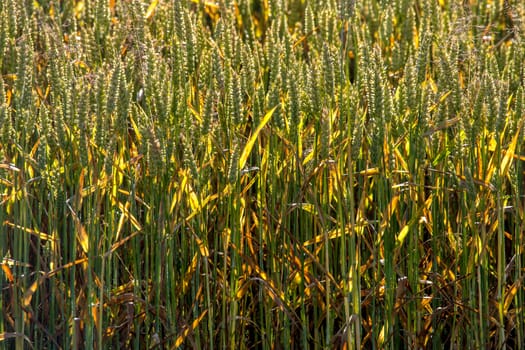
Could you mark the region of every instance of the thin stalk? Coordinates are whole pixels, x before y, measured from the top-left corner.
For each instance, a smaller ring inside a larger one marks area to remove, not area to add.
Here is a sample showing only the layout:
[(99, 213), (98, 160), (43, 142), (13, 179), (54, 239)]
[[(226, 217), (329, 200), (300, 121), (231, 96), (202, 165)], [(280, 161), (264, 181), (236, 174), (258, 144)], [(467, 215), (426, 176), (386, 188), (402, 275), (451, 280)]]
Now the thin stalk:
[[(505, 301), (505, 294), (506, 278), (505, 267), (506, 263), (505, 252), (504, 212), (501, 193), (503, 191), (502, 178), (506, 174), (500, 174), (500, 170), (498, 168), (496, 182), (496, 208), (498, 224), (497, 231), (497, 284), (496, 299), (498, 303), (498, 315), (499, 319), (498, 336), (498, 348), (503, 350), (506, 339), (504, 307)], [(497, 164), (501, 164), (501, 153), (500, 138), (497, 134), (497, 145), (496, 149), (497, 159)]]

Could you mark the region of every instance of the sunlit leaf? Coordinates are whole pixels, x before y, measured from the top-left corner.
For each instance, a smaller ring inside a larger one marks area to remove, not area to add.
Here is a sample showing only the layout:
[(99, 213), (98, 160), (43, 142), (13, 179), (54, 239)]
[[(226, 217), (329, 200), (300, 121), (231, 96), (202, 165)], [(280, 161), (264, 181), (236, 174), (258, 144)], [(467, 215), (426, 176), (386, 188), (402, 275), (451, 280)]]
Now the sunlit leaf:
[(24, 295), (22, 300), (22, 304), (26, 309), (31, 303), (31, 301), (34, 294), (42, 282), (45, 280), (46, 276), (41, 276), (36, 279), (24, 293)]
[(39, 231), (38, 229), (32, 229), (20, 226), (10, 222), (6, 221), (5, 220), (4, 224), (10, 227), (18, 229), (35, 236), (42, 240), (54, 241), (55, 239), (53, 236)]
[(249, 156), (257, 138), (260, 132), (268, 122), (271, 118), (274, 112), (278, 106), (276, 106), (266, 113), (266, 114), (262, 119), (260, 123), (257, 127), (252, 133), (242, 152), (240, 157), (238, 166), (240, 171), (244, 168), (247, 160)]
[[(2, 262), (0, 265), (6, 276), (7, 280), (11, 283), (15, 282), (14, 281), (14, 277), (11, 270), (8, 265), (7, 263)], [(4, 260), (5, 262), (5, 259)]]
[(198, 318), (193, 321), (190, 327), (187, 328), (178, 336), (172, 349), (176, 349), (180, 347), (188, 336), (188, 335), (192, 333), (194, 329), (196, 329), (200, 323), (204, 318), (208, 312), (207, 308), (200, 314)]
[(154, 15), (155, 11), (156, 8), (159, 2), (159, 0), (152, 0), (146, 11), (145, 16), (146, 19), (149, 19)]

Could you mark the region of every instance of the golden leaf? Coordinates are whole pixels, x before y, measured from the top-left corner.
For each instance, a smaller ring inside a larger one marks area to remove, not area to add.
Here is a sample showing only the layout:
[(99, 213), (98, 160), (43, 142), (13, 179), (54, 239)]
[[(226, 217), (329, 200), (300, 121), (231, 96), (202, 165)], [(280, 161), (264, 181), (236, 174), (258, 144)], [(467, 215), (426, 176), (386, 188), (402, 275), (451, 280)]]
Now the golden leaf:
[(178, 336), (172, 349), (176, 349), (180, 347), (188, 335), (196, 328), (197, 328), (200, 323), (207, 313), (208, 311), (207, 309), (202, 312), (200, 316), (192, 322), (191, 326), (185, 329), (184, 330), (181, 335)]
[(145, 17), (146, 19), (150, 19), (154, 14), (156, 8), (159, 2), (159, 0), (153, 0), (149, 6), (146, 12)]
[(271, 118), (271, 117), (278, 106), (276, 106), (266, 113), (266, 114), (261, 121), (253, 133), (245, 146), (239, 159), (239, 170), (242, 170), (244, 167), (251, 151), (260, 132), (263, 128), (268, 122)]

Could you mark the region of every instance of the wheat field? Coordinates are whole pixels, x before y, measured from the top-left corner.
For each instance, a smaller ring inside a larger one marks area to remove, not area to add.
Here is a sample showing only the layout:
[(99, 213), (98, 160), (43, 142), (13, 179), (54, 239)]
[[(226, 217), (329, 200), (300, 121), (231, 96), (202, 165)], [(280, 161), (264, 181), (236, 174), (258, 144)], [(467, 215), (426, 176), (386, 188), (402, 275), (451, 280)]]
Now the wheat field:
[(515, 349), (525, 344), (525, 98), (524, 2), (517, 0), (326, 0), (1, 0), (0, 11), (0, 349)]

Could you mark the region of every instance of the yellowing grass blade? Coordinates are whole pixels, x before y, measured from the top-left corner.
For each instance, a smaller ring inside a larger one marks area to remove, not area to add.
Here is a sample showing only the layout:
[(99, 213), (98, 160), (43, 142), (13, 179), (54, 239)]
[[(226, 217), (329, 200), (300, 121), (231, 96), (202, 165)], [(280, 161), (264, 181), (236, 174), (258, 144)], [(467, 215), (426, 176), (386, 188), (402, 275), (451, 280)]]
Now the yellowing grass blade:
[(423, 134), (423, 136), (429, 136), (435, 133), (435, 132), (443, 130), (448, 128), (456, 124), (460, 121), (460, 117), (459, 116), (444, 121), (436, 126), (432, 128)]
[(240, 278), (238, 282), (239, 286), (237, 291), (236, 294), (235, 293), (237, 299), (242, 299), (246, 294), (251, 284), (251, 282), (250, 280), (246, 280), (246, 277), (245, 279), (244, 276)]
[(216, 9), (219, 9), (219, 5), (214, 2), (203, 0), (205, 1), (197, 0), (190, 0), (194, 3), (198, 4), (202, 2), (204, 5), (204, 6)]
[[(142, 227), (138, 220), (129, 212), (129, 208), (131, 203), (127, 200), (126, 204), (122, 204), (122, 202), (117, 202), (117, 204), (122, 213), (122, 217), (123, 216), (128, 219), (136, 230), (141, 231)], [(119, 225), (117, 233), (117, 239), (120, 232), (121, 226), (119, 221)]]
[(12, 170), (13, 171), (18, 172), (21, 170), (14, 165), (15, 164), (0, 163), (0, 169)]
[(146, 19), (150, 19), (152, 17), (159, 2), (159, 0), (153, 0), (149, 6), (146, 12), (145, 17)]
[(8, 265), (4, 263), (0, 263), (0, 265), (6, 276), (7, 280), (11, 283), (15, 282), (14, 281), (14, 277), (11, 271), (11, 270)]
[(326, 238), (324, 233), (316, 236), (313, 238), (304, 242), (303, 241), (303, 246), (306, 247), (314, 244), (318, 244), (323, 243), (326, 239), (330, 240), (338, 238), (341, 236), (341, 229), (336, 229), (329, 231)]
[(382, 239), (382, 234), (386, 229), (389, 223), (391, 218), (394, 214), (397, 207), (398, 207), (399, 201), (399, 195), (395, 195), (392, 199), (390, 203), (389, 203), (383, 216), (383, 219), (380, 226), (380, 230), (381, 234), (379, 235), (377, 239)]
[(131, 114), (130, 113), (129, 119), (134, 133), (138, 143), (140, 143), (142, 140), (142, 136), (139, 128), (135, 120)]
[(309, 213), (314, 215), (314, 216), (318, 215), (317, 211), (315, 207), (312, 203), (292, 203), (291, 206), (292, 209), (297, 208), (299, 208)]
[(194, 274), (197, 269), (199, 259), (198, 258), (198, 253), (195, 253), (192, 259), (192, 261), (190, 265), (189, 265), (184, 278), (182, 281), (182, 294), (186, 294), (191, 282), (192, 278)]
[(185, 329), (184, 330), (181, 335), (177, 338), (173, 347), (171, 348), (174, 349), (180, 347), (188, 335), (196, 328), (197, 328), (200, 323), (207, 313), (208, 311), (207, 309), (202, 312), (200, 316), (192, 322), (191, 326)]
[(305, 165), (313, 159), (314, 155), (314, 151), (312, 151), (314, 150), (310, 151), (306, 157), (305, 156), (302, 163), (303, 167)]
[(505, 296), (504, 304), (503, 309), (505, 315), (507, 315), (510, 306), (516, 295), (522, 286), (521, 286), (523, 278), (521, 278), (514, 283), (508, 291)]
[(380, 349), (381, 348), (382, 348), (385, 342), (385, 334), (386, 330), (385, 329), (385, 325), (383, 325), (380, 332), (379, 331), (379, 336), (377, 341)]
[(104, 256), (107, 256), (112, 253), (127, 242), (141, 232), (139, 231), (137, 231), (117, 242), (112, 245), (109, 251), (104, 254)]
[(366, 176), (371, 176), (378, 175), (380, 173), (378, 168), (369, 168), (359, 172), (359, 175)]
[(85, 197), (93, 193), (98, 189), (102, 189), (103, 190), (105, 186), (106, 186), (108, 181), (103, 172), (101, 178), (99, 178), (96, 185), (92, 185), (82, 189), (82, 196)]
[(186, 218), (187, 221), (191, 219), (195, 216), (204, 208), (208, 205), (208, 203), (217, 198), (218, 198), (218, 195), (217, 194), (213, 194), (207, 197), (202, 201), (200, 206), (192, 211)]
[(194, 233), (193, 234), (194, 238), (199, 248), (200, 254), (204, 257), (209, 257), (209, 252), (208, 248), (204, 242)]
[(197, 119), (199, 123), (202, 123), (202, 118), (198, 111), (189, 103), (188, 102), (187, 106), (189, 109), (192, 115)]
[(85, 263), (88, 261), (88, 258), (81, 258), (83, 259), (78, 259), (74, 261), (61, 266), (47, 273), (46, 272), (46, 277), (49, 278), (53, 277), (55, 275), (59, 272), (63, 270), (67, 269), (73, 266)]
[(169, 212), (171, 214), (174, 210), (177, 205), (180, 205), (180, 203), (183, 197), (184, 189), (185, 189), (188, 178), (185, 172), (181, 171), (180, 170), (179, 174), (182, 178), (179, 186), (177, 191), (174, 194), (171, 201)]
[(56, 240), (52, 236), (34, 229), (27, 228), (7, 221), (5, 221), (4, 224), (13, 228), (15, 228), (23, 231), (32, 235), (36, 236), (42, 240), (52, 241)]
[(521, 130), (525, 119), (521, 119), (518, 126), (515, 130), (518, 130), (513, 137), (511, 142), (505, 153), (505, 155), (501, 163), (500, 170), (500, 176), (504, 177), (507, 174), (515, 154), (517, 143), (520, 133), (519, 131)]
[(25, 291), (22, 302), (23, 307), (26, 308), (30, 305), (33, 296), (40, 284), (44, 281), (45, 277), (44, 276), (40, 276), (37, 280), (33, 282), (29, 288)]
[(78, 241), (82, 248), (82, 249), (86, 255), (87, 254), (89, 250), (89, 238), (87, 233), (76, 213), (75, 210), (68, 205), (69, 208), (77, 231), (77, 237)]
[(252, 134), (250, 138), (245, 146), (239, 159), (239, 170), (243, 169), (246, 163), (248, 157), (251, 151), (260, 132), (270, 119), (277, 107), (276, 106), (270, 110), (263, 118), (260, 123)]
[[(501, 161), (499, 168), (499, 176), (504, 177), (506, 176), (514, 158), (518, 140), (521, 133), (518, 131), (522, 129), (525, 120), (521, 119), (516, 129), (517, 131), (513, 137), (507, 149), (503, 151), (504, 155)], [(497, 156), (498, 155), (494, 154), (491, 159), (489, 163), (489, 168), (485, 177), (485, 183), (489, 183), (494, 173), (497, 169), (496, 165), (497, 161)], [(503, 140), (504, 134), (503, 132), (500, 140)], [(494, 150), (497, 147), (493, 146)]]
[(96, 329), (99, 329), (101, 327), (99, 311), (98, 306), (99, 308), (98, 301), (98, 300), (96, 296), (94, 296), (94, 302), (91, 307), (91, 312), (95, 326)]
[(452, 90), (449, 90), (449, 91), (443, 94), (440, 98), (438, 102), (433, 105), (429, 108), (429, 112), (431, 112), (435, 110), (439, 105), (439, 104), (443, 103), (452, 92)]
[(191, 187), (191, 186), (188, 185), (189, 189), (188, 187), (187, 193), (189, 194), (189, 201), (192, 211), (198, 210), (200, 208), (199, 199), (196, 194)]
[[(404, 226), (398, 234), (396, 239), (396, 243), (397, 247), (398, 247), (402, 246), (409, 232), (409, 229), (419, 222), (424, 222), (424, 218), (421, 218), (421, 214), (423, 210), (423, 208), (419, 208), (419, 209), (416, 215), (406, 224)], [(427, 203), (431, 203), (428, 200)]]
[[(328, 232), (327, 236), (326, 238), (324, 233), (316, 236), (315, 237), (304, 242), (303, 241), (303, 246), (306, 247), (315, 244), (323, 243), (327, 237), (330, 241), (331, 240), (336, 239), (342, 236), (343, 235), (343, 231), (342, 230), (338, 228), (339, 229), (334, 229)], [(344, 229), (344, 234), (349, 234), (353, 231), (351, 227), (351, 224)], [(361, 223), (357, 223), (356, 225), (356, 229), (359, 228), (363, 227), (367, 224)]]
[(81, 224), (79, 219), (77, 217), (76, 222), (77, 222), (78, 234), (77, 238), (81, 246), (83, 251), (87, 254), (89, 250), (89, 238), (87, 233), (85, 230), (84, 226)]
[(400, 247), (403, 243), (409, 231), (409, 224), (406, 224), (399, 233), (397, 238), (397, 242)]

